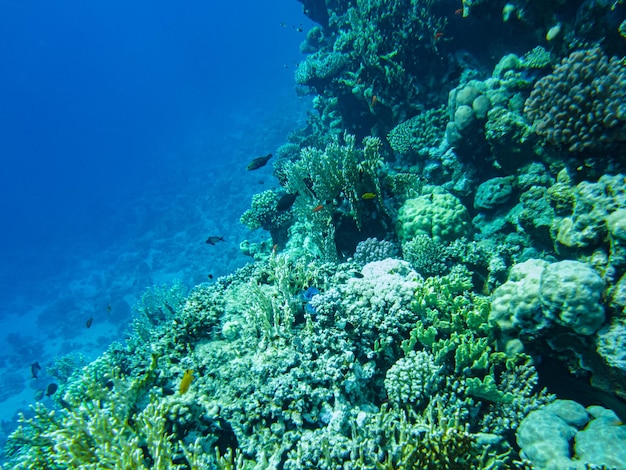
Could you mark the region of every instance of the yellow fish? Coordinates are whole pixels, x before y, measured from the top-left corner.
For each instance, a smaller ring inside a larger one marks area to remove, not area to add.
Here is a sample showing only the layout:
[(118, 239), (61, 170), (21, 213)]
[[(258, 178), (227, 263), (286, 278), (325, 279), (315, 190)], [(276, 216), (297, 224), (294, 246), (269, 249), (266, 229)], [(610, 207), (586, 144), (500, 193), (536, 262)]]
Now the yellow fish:
[(189, 369), (187, 370), (186, 370), (182, 379), (180, 383), (180, 389), (179, 387), (180, 394), (183, 394), (187, 392), (190, 386), (193, 379), (193, 370)]
[(366, 192), (361, 196), (363, 200), (368, 200), (376, 198), (377, 195), (374, 193), (370, 192)]

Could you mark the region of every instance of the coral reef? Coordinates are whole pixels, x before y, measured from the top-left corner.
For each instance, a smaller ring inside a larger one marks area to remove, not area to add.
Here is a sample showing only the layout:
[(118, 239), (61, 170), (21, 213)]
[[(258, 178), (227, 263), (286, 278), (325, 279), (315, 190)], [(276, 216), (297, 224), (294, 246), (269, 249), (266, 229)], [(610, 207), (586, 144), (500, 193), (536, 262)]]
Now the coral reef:
[(325, 6), (305, 2), (305, 14), (321, 24), (321, 30), (307, 39), (302, 49), (314, 52), (301, 63), (296, 74), (296, 81), (317, 93), (317, 105), (322, 121), (332, 128), (342, 128), (361, 137), (372, 134), (372, 127), (382, 128), (378, 135), (385, 135), (396, 123), (418, 114), (420, 108), (416, 104), (418, 96), (427, 97), (423, 90), (436, 91), (436, 82), (427, 79), (427, 73), (439, 76), (444, 75), (445, 67), (437, 49), (438, 39), (445, 29), (446, 18), (435, 11), (436, 1), (387, 2), (379, 0), (348, 2), (340, 5), (334, 2)]
[(425, 194), (416, 198), (407, 200), (400, 209), (398, 216), (398, 235), (404, 241), (410, 240), (417, 235), (427, 235), (437, 242), (449, 242), (462, 237), (470, 235), (471, 229), (467, 210), (456, 197), (441, 188), (435, 187), (430, 187), (425, 190)]
[(533, 123), (535, 131), (550, 143), (566, 148), (571, 152), (579, 152), (600, 149), (609, 144), (626, 140), (626, 68), (619, 57), (608, 58), (599, 47), (572, 52), (551, 74), (537, 81), (530, 96), (526, 102), (524, 110), (526, 114)]
[(395, 126), (389, 133), (387, 137), (389, 143), (392, 149), (396, 152), (405, 155), (417, 155), (427, 154), (429, 147), (437, 147), (440, 143), (444, 136), (445, 124), (445, 108), (443, 107), (428, 110), (413, 117)]
[(252, 199), (251, 208), (245, 211), (242, 215), (240, 221), (251, 230), (262, 228), (270, 232), (273, 242), (282, 246), (287, 242), (287, 231), (291, 221), (292, 215), (289, 210), (282, 211), (278, 210), (277, 205), (280, 199), (280, 194), (273, 190), (268, 190), (254, 195)]
[[(255, 261), (225, 277), (186, 292), (180, 284), (150, 288), (138, 303), (130, 337), (85, 367), (68, 357), (54, 364), (60, 390), (45, 405), (38, 403), (8, 440), (7, 457), (11, 468), (334, 469), (436, 469), (623, 468), (624, 426), (619, 423), (626, 393), (626, 208), (624, 27), (625, 1), (552, 2), (464, 0), (459, 6), (437, 1), (301, 0), (306, 15), (317, 22), (300, 47), (307, 56), (294, 73), (298, 92), (314, 95), (306, 127), (291, 134), (272, 163), (279, 187), (256, 194), (240, 221), (250, 229), (268, 230), (272, 241), (241, 241), (241, 249)], [(548, 379), (555, 375), (593, 392), (589, 403), (562, 400), (562, 390)]]
[(586, 409), (581, 405), (571, 400), (557, 400), (530, 413), (521, 423), (516, 434), (522, 456), (528, 459), (538, 468), (560, 468), (585, 469), (591, 466), (603, 468), (622, 469), (626, 468), (626, 454), (624, 446), (626, 442), (626, 428), (612, 411), (599, 406), (591, 406)]
[(580, 335), (592, 335), (598, 330), (605, 320), (604, 306), (599, 302), (606, 286), (596, 271), (586, 264), (569, 260), (551, 263), (541, 260), (532, 259), (516, 265), (510, 271), (509, 280), (495, 291), (492, 303), (491, 318), (505, 332), (515, 331), (522, 337), (535, 337), (556, 324), (571, 330)]

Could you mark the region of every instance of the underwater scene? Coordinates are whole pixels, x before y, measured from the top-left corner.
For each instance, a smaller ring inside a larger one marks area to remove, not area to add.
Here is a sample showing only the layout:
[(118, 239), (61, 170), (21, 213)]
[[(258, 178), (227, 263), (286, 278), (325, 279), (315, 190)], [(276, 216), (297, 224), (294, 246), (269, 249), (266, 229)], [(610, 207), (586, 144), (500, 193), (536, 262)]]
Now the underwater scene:
[[(3, 252), (0, 279), (6, 300), (1, 312), (3, 356), (0, 360), (2, 469), (201, 469), (246, 470), (539, 469), (626, 469), (626, 1), (618, 0), (293, 0), (286, 2), (243, 2), (227, 6), (148, 4), (61, 8), (33, 15), (21, 4), (0, 6), (41, 33), (35, 40), (4, 25), (3, 43), (30, 44), (46, 79), (25, 72), (23, 48), (8, 62), (16, 67), (0, 88), (23, 89), (12, 114), (2, 110), (3, 154), (17, 156), (2, 179)], [(101, 97), (93, 121), (64, 124), (92, 95)], [(56, 91), (60, 116), (47, 114), (41, 102)], [(78, 51), (61, 61), (51, 52), (70, 45)], [(102, 83), (84, 85), (84, 62)], [(50, 44), (53, 34), (67, 34), (66, 41)], [(126, 105), (112, 110), (116, 98)], [(29, 183), (41, 192), (25, 192)]]

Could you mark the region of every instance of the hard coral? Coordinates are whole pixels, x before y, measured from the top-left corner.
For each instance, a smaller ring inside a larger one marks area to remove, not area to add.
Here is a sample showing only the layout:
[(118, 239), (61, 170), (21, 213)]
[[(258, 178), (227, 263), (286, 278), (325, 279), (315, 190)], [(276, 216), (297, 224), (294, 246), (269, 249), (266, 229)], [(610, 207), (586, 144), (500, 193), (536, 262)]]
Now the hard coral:
[(525, 104), (525, 113), (533, 121), (536, 133), (544, 137), (552, 144), (565, 147), (571, 152), (581, 152), (587, 150), (600, 148), (608, 144), (626, 140), (626, 69), (620, 59), (615, 57), (609, 59), (598, 46), (592, 49), (577, 51), (571, 54), (549, 75), (539, 80)]

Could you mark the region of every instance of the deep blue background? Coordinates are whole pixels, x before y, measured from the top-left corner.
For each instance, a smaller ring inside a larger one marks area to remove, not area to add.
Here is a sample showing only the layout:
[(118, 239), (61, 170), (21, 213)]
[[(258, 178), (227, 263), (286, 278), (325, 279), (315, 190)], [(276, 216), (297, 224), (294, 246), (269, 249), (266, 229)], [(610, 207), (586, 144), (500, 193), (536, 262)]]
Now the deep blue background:
[(93, 249), (110, 244), (116, 233), (124, 237), (124, 226), (110, 227), (113, 215), (118, 223), (126, 205), (156, 181), (167, 182), (173, 166), (182, 167), (187, 162), (165, 157), (178, 151), (185, 140), (208, 129), (220, 129), (230, 112), (270, 104), (273, 96), (293, 87), (294, 64), (301, 59), (297, 46), (305, 37), (297, 28), (305, 19), (296, 0), (192, 1), (15, 1), (0, 3), (0, 221), (0, 261), (2, 265), (2, 290), (5, 297), (25, 283), (36, 282), (62, 269), (69, 254), (86, 243)]

